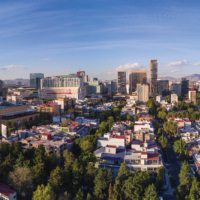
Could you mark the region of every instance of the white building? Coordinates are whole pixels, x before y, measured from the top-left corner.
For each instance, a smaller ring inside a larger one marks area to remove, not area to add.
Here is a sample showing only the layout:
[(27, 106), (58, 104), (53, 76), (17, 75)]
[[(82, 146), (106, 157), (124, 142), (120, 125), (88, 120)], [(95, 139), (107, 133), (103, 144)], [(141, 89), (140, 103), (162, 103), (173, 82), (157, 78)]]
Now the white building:
[(141, 130), (145, 128), (149, 129), (150, 134), (151, 133), (154, 133), (154, 128), (151, 122), (152, 121), (135, 121), (134, 126), (134, 130), (135, 132)]
[(119, 148), (126, 148), (126, 137), (123, 135), (117, 135), (113, 136), (109, 134), (111, 133), (106, 133), (108, 134), (104, 134), (104, 137), (100, 137), (97, 141), (97, 146), (100, 147), (106, 147), (108, 144), (109, 146), (112, 145), (110, 146), (114, 145)]
[(2, 183), (0, 183), (0, 199), (5, 200), (17, 200), (17, 195), (16, 191), (15, 191), (11, 189), (10, 190), (10, 186), (8, 186)]
[(78, 76), (74, 74), (69, 74), (71, 75), (59, 76), (53, 77), (49, 77), (41, 79), (41, 89), (38, 90), (38, 94), (41, 99), (50, 99), (67, 98), (65, 97), (80, 99), (84, 99), (85, 97), (85, 91), (83, 82), (83, 78), (82, 76)]
[(171, 95), (171, 102), (173, 105), (176, 101), (178, 104), (178, 95), (173, 93)]

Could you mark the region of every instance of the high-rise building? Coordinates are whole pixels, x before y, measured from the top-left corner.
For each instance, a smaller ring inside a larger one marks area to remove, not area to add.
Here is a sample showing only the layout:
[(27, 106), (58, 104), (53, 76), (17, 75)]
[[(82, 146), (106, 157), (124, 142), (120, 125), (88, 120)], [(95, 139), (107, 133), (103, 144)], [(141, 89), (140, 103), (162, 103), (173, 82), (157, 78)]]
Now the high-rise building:
[(149, 100), (149, 86), (147, 85), (137, 84), (137, 88), (138, 98), (139, 101), (146, 102)]
[(83, 84), (85, 85), (89, 85), (90, 87), (90, 94), (93, 94), (100, 93), (101, 95), (102, 91), (102, 84), (101, 86), (100, 81), (90, 81), (86, 83)]
[(4, 81), (0, 80), (0, 97), (4, 96), (3, 95), (3, 82)]
[(188, 96), (191, 101), (191, 102), (194, 106), (196, 103), (196, 92), (193, 88), (188, 92)]
[(84, 75), (83, 80), (84, 82), (88, 82), (88, 75)]
[(50, 99), (67, 98), (75, 98), (79, 100), (84, 99), (85, 97), (85, 91), (83, 81), (83, 77), (79, 76), (78, 76), (75, 74), (68, 74), (70, 75), (57, 76), (53, 77), (49, 77), (41, 79), (41, 89), (39, 89), (38, 93), (40, 98), (43, 99)]
[(157, 85), (158, 91), (157, 89), (158, 94), (163, 95), (161, 96), (166, 96), (169, 92), (169, 80), (159, 80), (157, 81)]
[(181, 84), (177, 83), (173, 83), (171, 86), (171, 94), (174, 94), (181, 95)]
[(187, 78), (182, 78), (181, 85), (181, 95), (185, 95), (188, 94), (189, 88), (189, 80), (185, 79)]
[(117, 93), (117, 82), (113, 80), (109, 81), (107, 88), (108, 86), (108, 93), (113, 94)]
[(117, 74), (117, 93), (120, 94), (126, 94), (126, 72), (124, 71), (118, 71)]
[(77, 74), (78, 76), (82, 76), (83, 78), (83, 82), (88, 82), (88, 75), (85, 74), (85, 71), (78, 71)]
[(176, 101), (178, 104), (178, 95), (176, 94), (171, 94), (171, 102), (173, 105)]
[(94, 81), (98, 81), (98, 78), (90, 78), (90, 82)]
[(35, 89), (40, 89), (40, 82), (43, 77), (44, 79), (44, 74), (42, 73), (30, 73), (30, 86), (37, 88)]
[(150, 88), (150, 94), (151, 92), (153, 96), (153, 93), (157, 93), (157, 80), (158, 68), (158, 64), (157, 59), (151, 59), (150, 62), (150, 72), (149, 70), (150, 78), (149, 84)]
[(129, 70), (129, 92), (130, 90), (129, 94), (131, 94), (137, 90), (137, 84), (147, 84), (147, 70)]

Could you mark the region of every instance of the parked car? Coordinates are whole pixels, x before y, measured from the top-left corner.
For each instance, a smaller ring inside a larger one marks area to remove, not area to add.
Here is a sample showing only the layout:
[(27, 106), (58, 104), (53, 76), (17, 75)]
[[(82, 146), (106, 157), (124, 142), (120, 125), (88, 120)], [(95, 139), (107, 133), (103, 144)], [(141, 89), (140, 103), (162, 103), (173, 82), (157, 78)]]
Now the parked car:
[(171, 169), (170, 168), (170, 173), (173, 174), (173, 170)]

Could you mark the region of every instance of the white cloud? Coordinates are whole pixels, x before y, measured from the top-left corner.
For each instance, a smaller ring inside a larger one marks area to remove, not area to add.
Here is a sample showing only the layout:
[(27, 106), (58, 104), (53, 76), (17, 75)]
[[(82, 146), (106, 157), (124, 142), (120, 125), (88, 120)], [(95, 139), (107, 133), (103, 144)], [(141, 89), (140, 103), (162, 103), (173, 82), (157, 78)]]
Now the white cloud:
[(44, 58), (40, 60), (49, 61), (49, 58)]
[(200, 61), (194, 64), (192, 65), (196, 66), (200, 66)]
[(27, 69), (27, 67), (26, 66), (22, 66), (18, 65), (19, 66), (15, 65), (8, 65), (10, 66), (0, 67), (0, 71), (13, 71), (15, 69)]
[(138, 63), (134, 63), (132, 64), (128, 63), (124, 65), (121, 65), (117, 68), (115, 69), (118, 71), (122, 71), (131, 70), (137, 68), (141, 68), (142, 66), (142, 65)]
[(183, 61), (172, 62), (167, 64), (162, 65), (165, 67), (177, 67), (188, 66), (189, 64), (187, 60), (183, 60)]

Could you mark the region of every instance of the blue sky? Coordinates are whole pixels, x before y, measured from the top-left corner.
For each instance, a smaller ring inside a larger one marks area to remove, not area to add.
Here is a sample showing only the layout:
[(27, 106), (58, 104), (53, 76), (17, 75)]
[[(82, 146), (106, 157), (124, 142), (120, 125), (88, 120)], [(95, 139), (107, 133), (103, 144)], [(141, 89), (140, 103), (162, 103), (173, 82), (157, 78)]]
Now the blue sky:
[(38, 72), (43, 73), (47, 76), (75, 73), (79, 70), (85, 70), (89, 77), (97, 77), (101, 79), (115, 79), (117, 70), (144, 69), (149, 69), (149, 59), (158, 59), (158, 71), (160, 77), (165, 76), (180, 77), (196, 73), (200, 73), (200, 8), (200, 1), (152, 0), (90, 0), (60, 0), (56, 1), (46, 0), (22, 1), (15, 0), (11, 1), (7, 0), (0, 0), (0, 79), (29, 78), (30, 73)]

